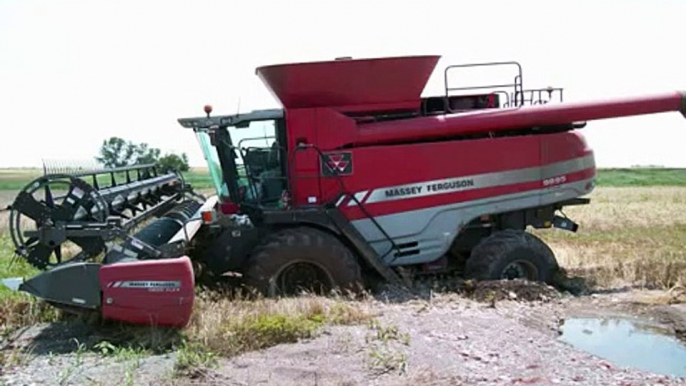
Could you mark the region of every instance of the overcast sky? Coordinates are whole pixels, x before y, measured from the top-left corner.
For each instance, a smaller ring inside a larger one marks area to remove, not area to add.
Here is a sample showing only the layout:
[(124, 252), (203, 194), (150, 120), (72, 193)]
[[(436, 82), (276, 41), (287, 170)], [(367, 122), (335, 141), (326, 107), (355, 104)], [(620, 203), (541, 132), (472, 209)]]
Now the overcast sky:
[[(39, 166), (42, 158), (77, 160), (93, 159), (103, 139), (112, 135), (139, 142), (143, 141), (167, 151), (188, 152), (192, 165), (204, 164), (194, 136), (175, 122), (178, 117), (202, 115), (202, 105), (212, 103), (216, 113), (235, 114), (240, 100), (241, 111), (279, 106), (253, 73), (256, 66), (297, 61), (329, 60), (339, 56), (366, 57), (432, 54), (443, 56), (424, 95), (441, 93), (442, 68), (450, 63), (513, 60), (523, 63), (526, 87), (563, 86), (568, 101), (686, 89), (686, 55), (684, 51), (685, 0), (532, 1), (331, 1), (294, 2), (280, 1), (60, 1), (0, 0), (0, 166)], [(678, 112), (653, 116), (593, 122), (584, 130), (596, 153), (598, 166), (662, 165), (686, 167), (686, 121)]]

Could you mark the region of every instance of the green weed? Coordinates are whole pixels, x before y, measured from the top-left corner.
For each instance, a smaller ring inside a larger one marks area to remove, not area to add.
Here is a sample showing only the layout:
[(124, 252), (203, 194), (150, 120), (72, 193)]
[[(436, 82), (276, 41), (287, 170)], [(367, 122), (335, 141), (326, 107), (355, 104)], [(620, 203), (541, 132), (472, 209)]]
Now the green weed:
[(218, 357), (214, 352), (208, 350), (205, 346), (195, 343), (184, 342), (177, 350), (175, 363), (174, 366), (174, 376), (178, 376), (187, 375), (192, 372), (202, 371), (209, 368), (216, 366)]
[(369, 344), (367, 351), (366, 365), (371, 372), (377, 375), (392, 372), (397, 372), (404, 375), (407, 371), (408, 363), (408, 357), (406, 351), (402, 346), (410, 346), (410, 337), (409, 333), (401, 332), (397, 326), (393, 325), (382, 325), (377, 319), (371, 319), (367, 325), (370, 330), (366, 337), (366, 343)]

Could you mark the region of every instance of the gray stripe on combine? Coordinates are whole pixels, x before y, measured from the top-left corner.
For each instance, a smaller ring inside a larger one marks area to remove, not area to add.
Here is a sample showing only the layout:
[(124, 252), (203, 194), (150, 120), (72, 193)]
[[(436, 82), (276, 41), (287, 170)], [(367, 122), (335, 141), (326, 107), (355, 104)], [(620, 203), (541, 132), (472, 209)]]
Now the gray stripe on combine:
[(516, 184), (543, 180), (588, 169), (595, 166), (593, 154), (540, 167), (535, 167), (499, 172), (495, 172), (482, 174), (419, 182), (374, 189), (364, 203), (366, 204), (429, 196), (434, 195)]

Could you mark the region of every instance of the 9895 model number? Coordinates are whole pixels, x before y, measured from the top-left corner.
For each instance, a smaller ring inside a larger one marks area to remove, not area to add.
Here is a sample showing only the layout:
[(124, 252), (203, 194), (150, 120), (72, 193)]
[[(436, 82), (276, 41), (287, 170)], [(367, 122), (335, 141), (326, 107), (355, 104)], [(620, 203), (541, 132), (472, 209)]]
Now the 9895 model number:
[(548, 178), (543, 180), (543, 185), (544, 187), (548, 187), (557, 185), (562, 184), (566, 182), (566, 176), (562, 175), (564, 176), (559, 176)]

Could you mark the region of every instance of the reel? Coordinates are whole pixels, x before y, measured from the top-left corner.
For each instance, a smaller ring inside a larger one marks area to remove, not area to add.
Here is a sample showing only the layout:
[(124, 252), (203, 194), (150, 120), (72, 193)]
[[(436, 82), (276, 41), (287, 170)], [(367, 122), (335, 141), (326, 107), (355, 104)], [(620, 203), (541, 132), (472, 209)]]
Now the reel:
[(64, 174), (42, 176), (30, 183), (20, 191), (10, 208), (10, 233), (16, 252), (36, 268), (43, 270), (55, 267), (68, 261), (83, 261), (96, 256), (104, 250), (105, 245), (102, 240), (86, 237), (66, 237), (64, 232), (69, 225), (79, 222), (88, 223), (106, 223), (109, 213), (108, 204), (96, 189), (78, 177)]
[(120, 168), (78, 172), (69, 174), (50, 174), (37, 178), (21, 190), (10, 208), (10, 233), (16, 252), (36, 268), (43, 270), (50, 269), (68, 262), (76, 262), (94, 259), (105, 251), (107, 243), (116, 239), (126, 239), (133, 229), (152, 217), (161, 215), (171, 209), (190, 189), (185, 184), (180, 174), (175, 172), (158, 174), (155, 165), (138, 165)]

